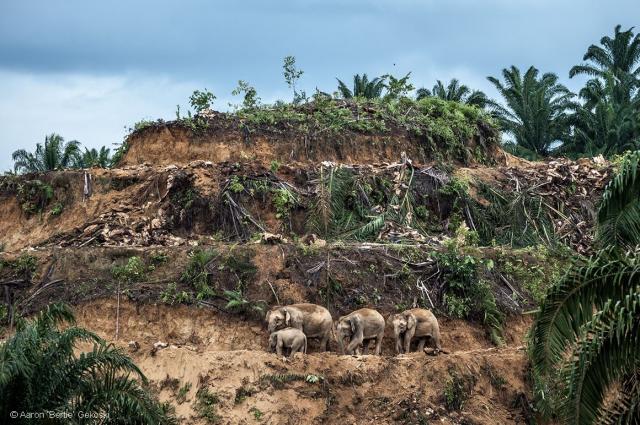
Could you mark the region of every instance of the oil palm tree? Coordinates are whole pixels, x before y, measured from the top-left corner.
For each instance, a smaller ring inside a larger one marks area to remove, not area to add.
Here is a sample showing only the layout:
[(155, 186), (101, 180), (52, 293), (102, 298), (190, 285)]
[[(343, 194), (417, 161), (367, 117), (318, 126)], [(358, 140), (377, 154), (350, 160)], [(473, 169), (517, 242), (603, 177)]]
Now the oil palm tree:
[(78, 164), (77, 164), (79, 168), (87, 168), (94, 167), (107, 168), (111, 165), (112, 161), (110, 155), (110, 150), (104, 146), (98, 150), (94, 148), (90, 149), (85, 148), (85, 150), (79, 158)]
[(612, 154), (621, 153), (629, 149), (637, 149), (640, 144), (640, 69), (640, 35), (633, 35), (633, 28), (626, 31), (621, 31), (621, 26), (616, 26), (613, 38), (606, 36), (601, 39), (601, 46), (591, 45), (584, 56), (585, 63), (573, 67), (570, 71), (570, 77), (583, 74), (593, 77), (579, 93), (583, 103), (578, 109), (573, 120), (575, 136), (569, 148), (577, 152), (593, 153), (593, 147), (597, 146), (596, 153)]
[[(75, 420), (62, 420), (52, 423), (68, 423), (80, 420), (78, 414), (110, 415), (106, 423), (118, 423), (122, 421), (127, 423), (162, 424), (175, 422), (174, 418), (167, 414), (166, 407), (158, 403), (143, 386), (146, 382), (146, 378), (130, 358), (121, 351), (87, 330), (76, 327), (73, 315), (69, 308), (61, 304), (53, 304), (41, 311), (34, 320), (20, 322), (16, 333), (0, 346), (0, 416), (8, 419), (10, 411), (38, 412), (52, 411), (67, 415)], [(93, 350), (76, 355), (77, 344), (82, 342), (93, 344)], [(16, 419), (16, 423), (28, 423), (24, 421)]]
[[(600, 41), (601, 46), (593, 45), (589, 46), (583, 58), (585, 63), (573, 67), (570, 71), (570, 77), (582, 74), (594, 77), (600, 80), (605, 80), (611, 76), (617, 82), (616, 87), (621, 89), (615, 91), (615, 100), (619, 102), (627, 102), (633, 97), (633, 93), (637, 90), (640, 77), (640, 34), (634, 35), (633, 28), (623, 32), (619, 24), (614, 30), (614, 37), (605, 36)], [(635, 82), (629, 84), (629, 77)]]
[(557, 416), (564, 423), (579, 424), (612, 423), (636, 423), (640, 417), (640, 314), (640, 187), (640, 150), (625, 157), (618, 174), (607, 186), (599, 212), (598, 242), (603, 249), (590, 260), (579, 260), (566, 276), (551, 289), (542, 304), (531, 332), (529, 345), (537, 396), (545, 414)]
[(361, 75), (356, 74), (353, 79), (353, 88), (351, 89), (342, 81), (338, 78), (338, 91), (341, 96), (346, 99), (356, 98), (359, 97), (369, 99), (378, 99), (382, 97), (382, 93), (386, 86), (386, 76), (381, 77), (377, 77), (369, 81), (367, 74), (366, 73)]
[(476, 90), (472, 90), (467, 86), (461, 83), (456, 79), (452, 79), (446, 87), (439, 79), (431, 90), (424, 88), (418, 89), (416, 93), (418, 100), (428, 97), (437, 97), (445, 100), (454, 101), (483, 108), (488, 104), (488, 98), (482, 91)]
[(64, 139), (58, 134), (53, 133), (45, 137), (44, 145), (37, 143), (35, 152), (31, 153), (23, 149), (17, 150), (13, 152), (12, 157), (14, 161), (14, 168), (16, 172), (43, 172), (65, 168), (74, 165), (77, 161), (80, 150), (80, 142), (73, 140), (65, 143)]
[(574, 113), (570, 118), (570, 124), (573, 130), (573, 136), (561, 150), (563, 153), (570, 154), (574, 153), (585, 154), (592, 156), (597, 154), (610, 155), (640, 148), (640, 126), (637, 121), (640, 114), (640, 93), (628, 102), (617, 102), (614, 95), (617, 84), (610, 73), (604, 81), (597, 79), (590, 80), (579, 93), (582, 103), (576, 106)]
[(558, 78), (555, 74), (547, 73), (539, 76), (539, 70), (532, 66), (522, 75), (518, 67), (513, 66), (502, 71), (504, 83), (494, 77), (488, 77), (489, 81), (497, 88), (506, 105), (495, 102), (490, 102), (490, 108), (503, 130), (513, 136), (517, 145), (540, 156), (548, 156), (555, 145), (567, 137), (567, 122), (569, 109), (575, 106), (572, 93), (564, 86), (558, 82)]

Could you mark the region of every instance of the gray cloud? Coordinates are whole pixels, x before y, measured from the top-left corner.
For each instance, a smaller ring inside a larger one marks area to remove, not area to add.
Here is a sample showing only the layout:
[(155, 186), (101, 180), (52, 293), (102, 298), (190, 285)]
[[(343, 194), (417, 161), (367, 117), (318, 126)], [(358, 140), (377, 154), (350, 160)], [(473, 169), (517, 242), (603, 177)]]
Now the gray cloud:
[[(636, 0), (518, 0), (447, 0), (409, 0), (207, 1), (203, 0), (179, 1), (153, 0), (94, 2), (83, 0), (26, 0), (0, 3), (0, 139), (6, 153), (0, 159), (0, 170), (10, 166), (9, 152), (16, 147), (30, 147), (52, 130), (92, 146), (121, 139), (123, 126), (146, 116), (171, 118), (176, 103), (184, 104), (191, 89), (206, 87), (226, 98), (239, 78), (254, 83), (264, 101), (289, 96), (281, 75), (281, 57), (292, 53), (306, 72), (302, 82), (308, 92), (317, 87), (331, 92), (335, 87), (335, 76), (348, 80), (356, 72), (403, 74), (412, 70), (416, 86), (431, 86), (435, 79), (459, 78), (469, 85), (494, 93), (485, 78), (512, 64), (525, 68), (533, 64), (542, 70), (555, 72), (575, 90), (581, 82), (567, 79), (568, 68), (579, 62), (588, 45), (611, 33), (617, 23), (629, 28), (640, 14), (640, 3)], [(217, 103), (224, 107), (227, 98)]]

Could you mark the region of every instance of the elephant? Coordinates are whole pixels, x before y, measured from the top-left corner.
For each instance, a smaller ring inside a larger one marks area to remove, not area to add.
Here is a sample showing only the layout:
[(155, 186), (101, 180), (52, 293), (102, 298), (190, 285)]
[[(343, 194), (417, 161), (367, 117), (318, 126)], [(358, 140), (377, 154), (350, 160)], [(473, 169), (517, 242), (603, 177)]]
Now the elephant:
[(269, 350), (272, 352), (276, 352), (279, 356), (284, 354), (284, 349), (290, 349), (289, 356), (293, 356), (296, 352), (300, 352), (306, 354), (307, 350), (307, 338), (303, 332), (299, 329), (291, 327), (276, 331), (270, 334), (269, 341)]
[(280, 307), (276, 307), (267, 312), (265, 319), (269, 333), (288, 327), (299, 329), (303, 331), (307, 338), (315, 338), (320, 340), (320, 351), (326, 351), (329, 338), (332, 331), (333, 320), (329, 311), (324, 307), (313, 304), (304, 303)]
[[(354, 354), (352, 353), (360, 354), (360, 346), (364, 344), (364, 354), (368, 354), (368, 347), (371, 340), (375, 338), (376, 342), (375, 354), (380, 355), (381, 351), (382, 340), (384, 336), (385, 326), (385, 321), (383, 316), (375, 310), (367, 308), (363, 308), (355, 311), (345, 316), (339, 318), (336, 325), (337, 340), (342, 354)], [(349, 338), (349, 342), (345, 350), (344, 343), (344, 338)]]
[(419, 340), (418, 345), (418, 351), (422, 351), (427, 340), (429, 338), (437, 353), (441, 351), (441, 340), (439, 326), (436, 318), (430, 310), (418, 308), (406, 310), (399, 314), (391, 315), (390, 320), (394, 331), (396, 352), (399, 354), (410, 352), (410, 347), (412, 339), (416, 338)]

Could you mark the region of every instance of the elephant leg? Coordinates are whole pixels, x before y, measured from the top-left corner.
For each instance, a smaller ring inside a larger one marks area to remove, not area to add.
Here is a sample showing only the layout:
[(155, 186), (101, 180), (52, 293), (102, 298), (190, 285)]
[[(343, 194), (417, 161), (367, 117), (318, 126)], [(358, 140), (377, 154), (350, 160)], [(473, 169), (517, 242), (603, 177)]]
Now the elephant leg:
[(347, 354), (353, 354), (354, 350), (356, 351), (356, 355), (360, 353), (360, 348), (362, 344), (363, 341), (361, 337), (352, 338), (347, 348)]
[(424, 348), (427, 338), (425, 337), (423, 337), (419, 339), (417, 350), (418, 352), (422, 352)]
[(384, 335), (384, 331), (376, 336), (376, 343), (375, 354), (377, 355), (381, 355), (382, 340), (383, 340)]
[(396, 354), (403, 354), (402, 339), (401, 335), (395, 338), (395, 346)]
[(320, 342), (319, 350), (322, 352), (324, 351), (328, 351), (328, 343), (330, 336), (331, 332), (329, 329), (323, 336)]
[(276, 352), (278, 356), (282, 356), (283, 354), (283, 347), (282, 343), (279, 342), (276, 347)]
[(365, 339), (364, 341), (363, 339), (363, 353), (364, 355), (368, 355), (370, 343), (370, 341), (369, 339)]
[(408, 332), (405, 334), (404, 341), (404, 349), (405, 353), (410, 353), (411, 351), (411, 343), (412, 337)]
[(435, 348), (435, 353), (438, 354), (442, 349), (439, 335), (436, 336), (432, 338), (432, 342)]

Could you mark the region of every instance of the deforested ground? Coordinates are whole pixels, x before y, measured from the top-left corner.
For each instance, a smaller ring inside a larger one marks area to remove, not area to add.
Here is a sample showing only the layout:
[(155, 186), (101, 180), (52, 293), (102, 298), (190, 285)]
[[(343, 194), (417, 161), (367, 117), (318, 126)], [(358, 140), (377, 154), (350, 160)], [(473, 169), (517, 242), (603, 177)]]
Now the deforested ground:
[[(319, 117), (312, 126), (270, 121), (267, 116), (234, 118), (213, 112), (200, 122), (154, 122), (130, 135), (118, 167), (0, 177), (0, 281), (6, 289), (3, 321), (10, 324), (17, 315), (28, 316), (52, 301), (66, 301), (74, 307), (80, 324), (129, 351), (163, 401), (171, 401), (183, 423), (476, 424), (529, 423), (536, 413), (532, 408), (525, 340), (532, 312), (548, 284), (564, 270), (571, 251), (588, 254), (592, 247), (595, 204), (609, 177), (611, 166), (603, 160), (559, 160), (537, 163), (518, 160), (500, 150), (492, 124), (473, 119), (450, 134), (429, 126), (427, 121), (399, 125), (362, 110), (387, 126), (325, 130)], [(440, 322), (445, 352), (435, 357), (422, 352), (396, 356), (389, 332), (381, 356), (341, 356), (332, 340), (329, 353), (318, 353), (312, 340), (309, 353), (286, 360), (266, 351), (268, 334), (262, 320), (267, 307), (306, 301), (326, 306), (335, 318), (358, 308), (371, 307), (387, 316), (415, 305), (433, 309)]]

